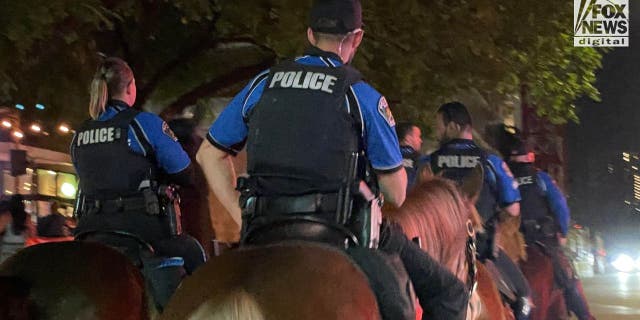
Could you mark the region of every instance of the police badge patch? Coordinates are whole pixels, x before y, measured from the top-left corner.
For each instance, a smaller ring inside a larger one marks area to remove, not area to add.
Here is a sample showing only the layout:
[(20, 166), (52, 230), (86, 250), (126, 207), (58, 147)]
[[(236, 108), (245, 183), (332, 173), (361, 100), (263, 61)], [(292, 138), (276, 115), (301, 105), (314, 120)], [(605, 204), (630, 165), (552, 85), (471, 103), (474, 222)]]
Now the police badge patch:
[(163, 133), (170, 137), (173, 140), (177, 142), (178, 140), (174, 133), (166, 122), (163, 122), (162, 127), (162, 129)]
[(380, 98), (378, 106), (378, 111), (379, 113), (391, 127), (394, 127), (396, 123), (395, 122), (394, 118), (386, 100), (384, 96)]

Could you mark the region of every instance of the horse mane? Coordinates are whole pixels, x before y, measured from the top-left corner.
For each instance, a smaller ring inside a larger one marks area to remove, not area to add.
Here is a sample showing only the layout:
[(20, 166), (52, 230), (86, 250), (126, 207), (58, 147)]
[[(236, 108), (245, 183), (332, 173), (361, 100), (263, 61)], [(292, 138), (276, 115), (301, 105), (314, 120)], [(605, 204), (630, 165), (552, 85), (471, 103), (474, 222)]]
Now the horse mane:
[(468, 237), (467, 228), (467, 223), (472, 213), (471, 208), (454, 183), (443, 178), (434, 177), (419, 184), (411, 191), (402, 207), (387, 213), (390, 219), (400, 224), (407, 236), (411, 239), (419, 237), (424, 250), (458, 277), (461, 281), (466, 282), (467, 278), (466, 251), (465, 245)]

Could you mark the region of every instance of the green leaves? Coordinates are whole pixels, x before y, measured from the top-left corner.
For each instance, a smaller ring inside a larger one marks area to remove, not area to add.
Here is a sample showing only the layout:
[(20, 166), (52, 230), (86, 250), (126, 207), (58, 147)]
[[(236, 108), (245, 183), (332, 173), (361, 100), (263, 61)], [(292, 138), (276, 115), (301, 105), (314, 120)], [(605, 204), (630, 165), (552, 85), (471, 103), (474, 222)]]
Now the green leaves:
[[(46, 101), (53, 115), (58, 114), (77, 122), (86, 117), (89, 81), (98, 62), (97, 52), (120, 56), (128, 61), (136, 74), (140, 104), (157, 111), (170, 107), (178, 110), (199, 99), (205, 99), (241, 85), (250, 77), (249, 71), (272, 63), (274, 58), (294, 57), (306, 46), (306, 22), (311, 0), (141, 0), (59, 0), (55, 1), (37, 0), (20, 1), (0, 0), (3, 10), (0, 23), (0, 98), (2, 103)], [(590, 48), (574, 48), (572, 41), (573, 7), (571, 2), (553, 1), (462, 0), (438, 1), (408, 0), (398, 1), (364, 0), (365, 37), (354, 62), (369, 82), (387, 97), (397, 119), (419, 119), (426, 129), (430, 124), (433, 112), (443, 102), (467, 92), (476, 92), (483, 97), (491, 97), (489, 105), (497, 105), (518, 95), (522, 84), (526, 84), (538, 113), (556, 123), (577, 119), (572, 103), (576, 98), (585, 95), (597, 100), (599, 93), (593, 85), (603, 51)]]

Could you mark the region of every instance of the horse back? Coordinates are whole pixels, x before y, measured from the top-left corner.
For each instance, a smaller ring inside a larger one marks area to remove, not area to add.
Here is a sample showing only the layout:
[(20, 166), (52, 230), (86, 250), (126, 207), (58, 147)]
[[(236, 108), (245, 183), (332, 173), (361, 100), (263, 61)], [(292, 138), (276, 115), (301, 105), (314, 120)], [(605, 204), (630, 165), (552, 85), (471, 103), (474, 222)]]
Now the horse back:
[(200, 268), (190, 277), (185, 280), (165, 309), (161, 319), (199, 319), (196, 315), (204, 308), (208, 308), (207, 319), (236, 319), (222, 312), (221, 307), (230, 296), (243, 296), (258, 309), (262, 316), (246, 317), (237, 314), (237, 319), (380, 319), (375, 296), (371, 290), (367, 279), (360, 269), (341, 251), (324, 246), (298, 243), (237, 250), (215, 258)]
[(23, 249), (0, 265), (0, 292), (13, 299), (0, 299), (0, 310), (16, 310), (16, 306), (21, 306), (21, 314), (29, 313), (28, 319), (149, 319), (143, 279), (136, 267), (132, 265), (126, 257), (113, 249), (96, 243), (70, 241), (40, 244)]

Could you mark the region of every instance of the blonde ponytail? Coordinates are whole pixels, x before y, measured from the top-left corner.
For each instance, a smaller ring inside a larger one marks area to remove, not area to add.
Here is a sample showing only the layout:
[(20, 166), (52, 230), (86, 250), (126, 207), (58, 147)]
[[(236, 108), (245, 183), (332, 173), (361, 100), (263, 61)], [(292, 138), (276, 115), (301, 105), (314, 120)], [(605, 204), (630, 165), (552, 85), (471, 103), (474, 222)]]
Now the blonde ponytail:
[(90, 93), (90, 98), (89, 113), (92, 119), (96, 120), (105, 110), (106, 105), (108, 97), (108, 90), (106, 78), (101, 76), (99, 77), (94, 77), (91, 84)]
[(89, 114), (93, 120), (97, 120), (105, 110), (108, 99), (113, 95), (121, 93), (133, 79), (133, 72), (125, 61), (114, 57), (110, 57), (105, 59), (97, 71), (92, 80), (90, 90), (90, 97)]

